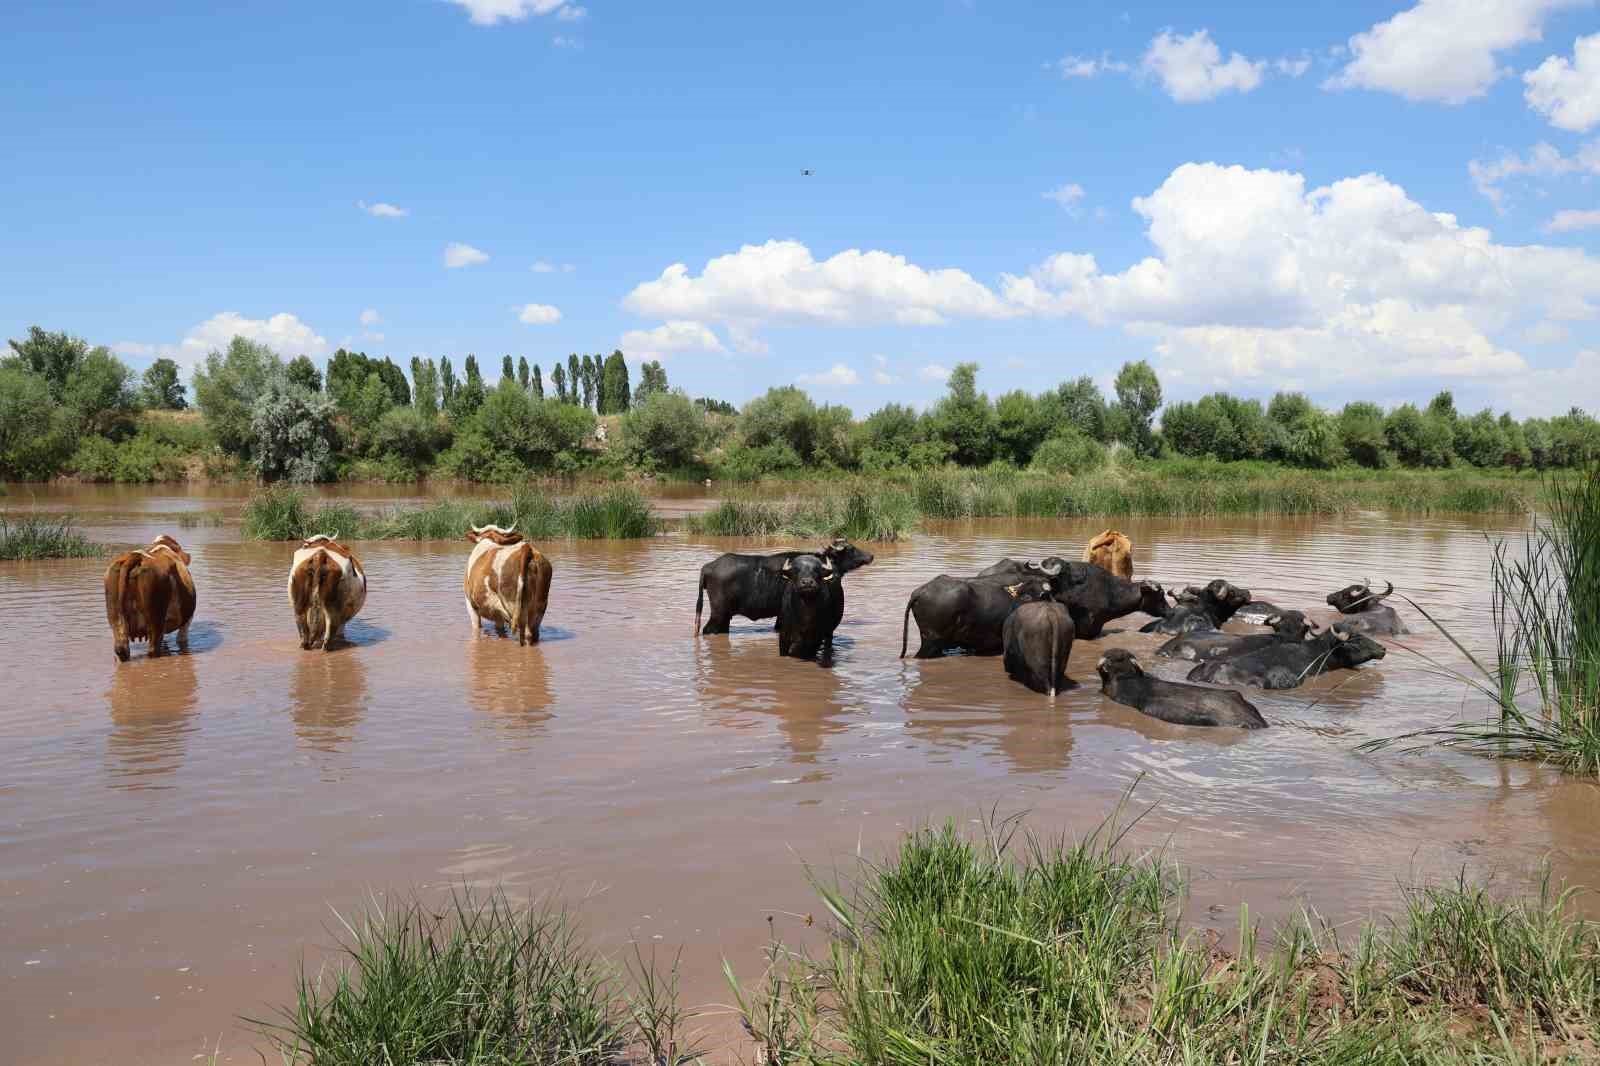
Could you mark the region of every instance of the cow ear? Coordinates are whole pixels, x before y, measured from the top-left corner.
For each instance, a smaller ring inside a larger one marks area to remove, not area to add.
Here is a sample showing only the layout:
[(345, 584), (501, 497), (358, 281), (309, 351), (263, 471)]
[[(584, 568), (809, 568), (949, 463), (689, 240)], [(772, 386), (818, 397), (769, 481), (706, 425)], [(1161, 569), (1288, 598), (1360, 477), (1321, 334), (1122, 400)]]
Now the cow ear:
[(192, 560), (190, 553), (183, 551), (179, 551), (183, 562), (186, 566), (191, 564)]

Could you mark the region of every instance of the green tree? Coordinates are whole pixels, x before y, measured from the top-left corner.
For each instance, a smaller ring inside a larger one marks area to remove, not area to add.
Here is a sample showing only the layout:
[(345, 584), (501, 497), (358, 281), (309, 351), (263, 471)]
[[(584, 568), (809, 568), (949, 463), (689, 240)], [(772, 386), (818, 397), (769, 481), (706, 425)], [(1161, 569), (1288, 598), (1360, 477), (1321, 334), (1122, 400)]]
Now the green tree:
[[(329, 480), (334, 475), (336, 442), (333, 421), (335, 406), (331, 400), (288, 382), (286, 375), (280, 373), (272, 376), (252, 405), (253, 463), (260, 477), (267, 482), (282, 480), (307, 483)], [(380, 378), (374, 373), (373, 379), (388, 397)]]
[(69, 373), (62, 391), (62, 405), (71, 415), (80, 432), (100, 434), (118, 439), (132, 435), (135, 428), (134, 419), (139, 410), (139, 395), (133, 383), (133, 372), (104, 346), (97, 346), (89, 351)]
[(230, 342), (225, 352), (211, 351), (192, 377), (196, 403), (213, 438), (226, 454), (250, 460), (254, 454), (253, 408), (270, 383), (284, 376), (284, 365), (276, 354), (264, 345), (236, 336)]
[(595, 409), (595, 390), (596, 378), (593, 360), (590, 355), (586, 354), (581, 359), (579, 366), (579, 381), (581, 388), (583, 407)]
[(451, 362), (448, 356), (442, 356), (440, 362), (440, 373), (441, 401), (444, 407), (448, 411), (452, 409), (457, 386), (457, 382)]
[(652, 393), (642, 405), (626, 413), (622, 421), (623, 444), (629, 461), (645, 469), (667, 469), (693, 464), (704, 439), (704, 417), (683, 391)]
[(142, 379), (143, 403), (150, 408), (165, 410), (184, 410), (188, 405), (185, 386), (180, 382), (177, 364), (171, 358), (158, 358), (144, 372)]
[(439, 395), (438, 372), (431, 358), (413, 357), (411, 364), (413, 388), (413, 405), (416, 411), (431, 425), (436, 418), (439, 408)]
[(545, 399), (545, 394), (541, 371), (539, 364), (533, 364), (531, 369), (529, 389), (531, 396), (535, 399)]
[(1457, 454), (1471, 465), (1482, 468), (1498, 467), (1504, 464), (1509, 448), (1509, 441), (1492, 411), (1486, 409), (1469, 418), (1459, 420), (1454, 433), (1454, 442)]
[(514, 381), (505, 383), (488, 394), (479, 415), (478, 425), (493, 447), (503, 451), (532, 469), (540, 470), (552, 468), (563, 451), (574, 455), (594, 429), (595, 419), (591, 413), (558, 402), (533, 400), (518, 388)]
[(1453, 393), (1449, 390), (1442, 390), (1431, 399), (1427, 409), (1428, 414), (1444, 418), (1452, 422), (1457, 421), (1458, 413), (1454, 404)]
[(286, 368), (286, 377), (289, 382), (313, 393), (320, 393), (324, 384), (321, 372), (308, 356), (301, 354), (288, 361)]
[(413, 477), (421, 477), (434, 457), (438, 440), (435, 418), (424, 414), (420, 400), (411, 407), (392, 407), (383, 414), (374, 431), (371, 451), (393, 467), (397, 467)]
[(653, 393), (668, 391), (668, 383), (666, 371), (659, 361), (652, 360), (644, 363), (640, 369), (640, 380), (633, 397), (633, 405), (640, 406)]
[(1050, 433), (1051, 425), (1043, 405), (1025, 391), (1015, 390), (1001, 396), (994, 406), (995, 437), (1000, 455), (1020, 467), (1028, 465), (1037, 449)]
[(1405, 466), (1438, 468), (1450, 466), (1453, 456), (1453, 430), (1450, 422), (1437, 414), (1424, 414), (1411, 404), (1404, 404), (1390, 412), (1384, 422), (1384, 435), (1388, 446)]
[(1106, 451), (1103, 445), (1071, 424), (1061, 426), (1035, 450), (1030, 468), (1053, 474), (1081, 474), (1091, 472), (1103, 466), (1106, 460)]
[(556, 392), (556, 401), (560, 403), (569, 403), (566, 372), (562, 364), (558, 361), (553, 367), (551, 374), (551, 382)]
[(1352, 402), (1345, 405), (1338, 418), (1338, 430), (1342, 444), (1351, 459), (1363, 467), (1382, 469), (1392, 465), (1393, 456), (1384, 432), (1384, 413), (1378, 405), (1370, 402)]
[(566, 369), (568, 396), (569, 402), (575, 405), (582, 405), (582, 397), (583, 377), (579, 357), (575, 354), (569, 354)]
[(618, 349), (605, 358), (601, 376), (602, 394), (604, 405), (600, 413), (605, 414), (626, 414), (630, 408), (631, 388), (628, 368), (623, 353)]
[(517, 370), (517, 378), (519, 385), (524, 391), (528, 390), (530, 382), (530, 368), (525, 356), (519, 356)]
[(1069, 424), (1088, 437), (1100, 441), (1108, 440), (1106, 424), (1107, 418), (1107, 406), (1104, 396), (1091, 377), (1083, 376), (1071, 382), (1063, 382), (1054, 390), (1040, 397), (1040, 405), (1046, 419), (1053, 429), (1061, 423)]
[(1117, 396), (1117, 408), (1121, 415), (1121, 428), (1125, 441), (1141, 456), (1154, 454), (1156, 445), (1152, 427), (1153, 414), (1162, 404), (1162, 391), (1156, 373), (1146, 360), (1124, 363), (1114, 381), (1114, 390)]
[(452, 422), (459, 425), (478, 411), (485, 401), (487, 394), (478, 364), (474, 354), (468, 353), (463, 365), (463, 379), (456, 388), (448, 412)]
[(44, 481), (56, 476), (73, 452), (77, 440), (69, 417), (52, 399), (49, 383), (43, 375), (32, 371), (20, 360), (0, 360), (0, 481)]
[(506, 354), (503, 358), (501, 381), (515, 381), (515, 367), (514, 362), (510, 354)]
[(998, 447), (994, 412), (986, 395), (978, 392), (976, 385), (977, 363), (959, 363), (953, 370), (947, 383), (947, 395), (933, 408), (928, 417), (931, 436), (943, 442), (948, 448), (951, 459), (960, 465), (984, 465), (995, 457)]
[(28, 337), (22, 341), (12, 340), (8, 342), (23, 368), (39, 375), (46, 383), (53, 398), (59, 399), (70, 375), (89, 354), (89, 345), (83, 339), (72, 337), (64, 332), (48, 332), (37, 326), (31, 326), (28, 332)]

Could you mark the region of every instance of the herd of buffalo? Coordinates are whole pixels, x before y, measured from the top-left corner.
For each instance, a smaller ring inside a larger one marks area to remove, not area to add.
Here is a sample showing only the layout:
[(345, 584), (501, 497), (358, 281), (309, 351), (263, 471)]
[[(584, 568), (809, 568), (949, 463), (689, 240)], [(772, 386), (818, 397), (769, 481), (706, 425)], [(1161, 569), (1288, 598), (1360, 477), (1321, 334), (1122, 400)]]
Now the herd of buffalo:
[[(1005, 558), (969, 578), (938, 575), (913, 591), (903, 612), (901, 657), (907, 653), (912, 618), (919, 631), (918, 659), (955, 651), (1002, 656), (1007, 675), (1048, 696), (1073, 685), (1066, 672), (1074, 641), (1098, 639), (1110, 621), (1139, 612), (1153, 619), (1139, 631), (1170, 636), (1154, 654), (1194, 662), (1186, 683), (1149, 677), (1131, 651), (1108, 649), (1097, 666), (1106, 697), (1174, 724), (1262, 728), (1268, 723), (1238, 691), (1206, 684), (1287, 690), (1317, 675), (1383, 658), (1386, 648), (1373, 637), (1407, 632), (1384, 593), (1356, 583), (1326, 597), (1342, 618), (1322, 629), (1300, 612), (1253, 600), (1249, 591), (1220, 578), (1173, 595), (1156, 582), (1133, 580), (1133, 546), (1125, 535), (1109, 529), (1088, 543), (1081, 562), (1050, 556), (1037, 564)], [(780, 655), (829, 661), (844, 608), (843, 576), (872, 563), (874, 555), (841, 538), (819, 549), (722, 555), (700, 570), (695, 625), (701, 634), (728, 633), (731, 618), (775, 619)], [(127, 660), (130, 640), (147, 640), (153, 657), (164, 654), (167, 631), (184, 648), (197, 601), (187, 553), (170, 535), (114, 559), (105, 573), (106, 612), (118, 659)], [(488, 621), (501, 636), (514, 631), (520, 644), (537, 643), (553, 577), (551, 563), (521, 533), (491, 525), (473, 528), (463, 585), (469, 621), (476, 632)], [(332, 649), (367, 597), (366, 571), (336, 534), (309, 537), (293, 554), (287, 590), (303, 649)], [(1222, 632), (1229, 621), (1265, 627), (1254, 634)]]
[[(1138, 612), (1153, 617), (1140, 631), (1171, 636), (1154, 654), (1195, 662), (1187, 681), (1271, 689), (1295, 688), (1310, 677), (1383, 658), (1387, 649), (1373, 637), (1407, 632), (1394, 610), (1385, 603), (1394, 586), (1380, 593), (1361, 583), (1331, 593), (1326, 600), (1343, 618), (1322, 629), (1300, 612), (1253, 600), (1250, 591), (1219, 579), (1172, 594), (1155, 582), (1133, 580), (1133, 546), (1125, 535), (1109, 529), (1088, 543), (1081, 562), (1050, 556), (1037, 564), (1005, 558), (971, 577), (938, 575), (912, 592), (903, 615), (901, 657), (908, 651), (910, 622), (914, 617), (920, 638), (916, 658), (933, 658), (957, 650), (979, 655), (1002, 654), (1007, 675), (1050, 697), (1073, 684), (1065, 670), (1075, 639), (1098, 639), (1110, 621)], [(696, 629), (703, 634), (726, 633), (735, 615), (755, 620), (776, 617), (780, 655), (807, 658), (831, 655), (834, 633), (844, 614), (843, 576), (872, 562), (873, 555), (841, 538), (816, 551), (790, 550), (760, 555), (727, 553), (702, 567), (696, 605)], [(1131, 651), (1112, 648), (1097, 664), (1105, 696), (1154, 717), (1177, 724), (1262, 728), (1267, 724), (1257, 709), (1236, 690), (1163, 680), (1146, 674)], [(1264, 626), (1264, 632), (1238, 634), (1221, 631), (1229, 620)], [(708, 600), (711, 617), (700, 624)]]

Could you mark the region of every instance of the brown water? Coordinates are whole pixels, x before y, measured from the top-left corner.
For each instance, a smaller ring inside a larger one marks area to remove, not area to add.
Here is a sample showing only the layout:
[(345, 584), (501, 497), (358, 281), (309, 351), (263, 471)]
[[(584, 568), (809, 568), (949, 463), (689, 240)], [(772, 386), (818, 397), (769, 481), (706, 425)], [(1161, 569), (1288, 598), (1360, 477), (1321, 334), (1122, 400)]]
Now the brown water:
[[(1079, 833), (1095, 826), (1137, 777), (1136, 804), (1156, 807), (1129, 837), (1192, 865), (1192, 920), (1232, 929), (1241, 901), (1270, 922), (1308, 902), (1340, 922), (1393, 907), (1402, 885), (1467, 872), (1518, 890), (1543, 858), (1577, 882), (1600, 886), (1600, 792), (1544, 769), (1447, 754), (1356, 756), (1357, 743), (1474, 712), (1462, 689), (1396, 646), (1381, 664), (1256, 701), (1275, 729), (1248, 734), (1168, 726), (1100, 699), (1092, 668), (1103, 647), (1154, 648), (1135, 615), (1074, 650), (1070, 673), (1085, 685), (1054, 703), (1006, 680), (997, 658), (897, 659), (905, 596), (933, 573), (969, 573), (998, 558), (1072, 554), (1103, 522), (1038, 522), (953, 525), (877, 550), (877, 563), (851, 577), (834, 669), (778, 658), (770, 624), (738, 623), (731, 637), (691, 637), (697, 567), (735, 542), (675, 535), (644, 542), (545, 543), (556, 570), (543, 644), (532, 650), (470, 632), (459, 593), (466, 543), (358, 544), (372, 591), (341, 652), (300, 652), (283, 590), (290, 545), (240, 544), (236, 527), (173, 530), (192, 552), (200, 602), (190, 654), (115, 665), (94, 560), (0, 565), (0, 1014), (8, 1062), (180, 1064), (221, 1039), (224, 1062), (258, 1062), (237, 1015), (262, 1016), (288, 999), (301, 949), (329, 942), (334, 910), (358, 908), (369, 892), (497, 884), (576, 899), (598, 944), (619, 952), (631, 938), (683, 951), (687, 1001), (727, 1003), (720, 959), (754, 978), (767, 934), (806, 935), (800, 917), (817, 909), (801, 865), (848, 870), (857, 851), (877, 856), (908, 826), (1026, 810), (1037, 831)], [(1487, 533), (1509, 531), (1506, 519), (1367, 517), (1348, 520), (1127, 521), (1142, 573), (1174, 584), (1225, 576), (1284, 606), (1320, 606), (1326, 592), (1359, 578), (1389, 579), (1487, 649)], [(95, 490), (38, 504), (75, 509), (98, 539), (141, 543), (172, 526), (162, 515), (219, 506), (212, 498)], [(1406, 645), (1455, 662), (1444, 639), (1419, 632)], [(705, 1023), (728, 1033), (726, 1014)]]

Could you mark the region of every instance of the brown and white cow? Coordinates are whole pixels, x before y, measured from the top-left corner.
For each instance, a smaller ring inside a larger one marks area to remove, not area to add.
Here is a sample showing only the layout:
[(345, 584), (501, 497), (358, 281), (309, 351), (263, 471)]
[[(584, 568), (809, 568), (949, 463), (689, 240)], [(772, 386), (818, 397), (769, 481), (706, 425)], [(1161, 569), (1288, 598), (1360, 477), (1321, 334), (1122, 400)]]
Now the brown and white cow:
[(110, 563), (104, 577), (107, 618), (113, 634), (114, 652), (119, 660), (128, 661), (130, 640), (147, 640), (151, 658), (165, 655), (164, 635), (176, 630), (178, 648), (182, 650), (188, 647), (188, 630), (196, 608), (195, 586), (188, 568), (191, 558), (173, 537), (161, 534), (146, 549), (125, 552)]
[(288, 596), (294, 611), (303, 649), (310, 650), (320, 645), (326, 651), (331, 651), (342, 638), (344, 625), (362, 609), (367, 593), (367, 579), (360, 562), (347, 547), (338, 542), (335, 534), (319, 534), (305, 540), (294, 554), (288, 584)]
[(1119, 531), (1107, 529), (1091, 540), (1084, 550), (1083, 561), (1099, 566), (1113, 574), (1126, 580), (1131, 580), (1133, 575), (1133, 546), (1129, 538)]
[(542, 620), (547, 608), (553, 567), (547, 558), (514, 530), (514, 525), (506, 530), (494, 525), (472, 528), (465, 538), (475, 544), (467, 564), (464, 589), (470, 622), (478, 633), (484, 620), (492, 623), (498, 635), (505, 636), (507, 625), (517, 634), (520, 646), (539, 642)]

